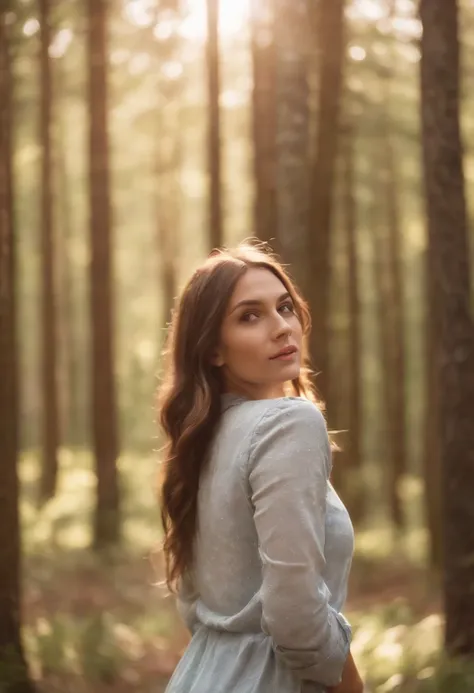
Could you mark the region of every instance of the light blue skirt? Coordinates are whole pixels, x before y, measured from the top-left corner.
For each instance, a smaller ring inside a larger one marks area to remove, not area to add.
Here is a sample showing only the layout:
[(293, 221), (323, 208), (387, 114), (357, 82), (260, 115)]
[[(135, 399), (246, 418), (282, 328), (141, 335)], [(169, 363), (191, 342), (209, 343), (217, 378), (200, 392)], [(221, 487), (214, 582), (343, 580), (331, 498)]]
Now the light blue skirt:
[(164, 693), (326, 693), (326, 687), (310, 681), (301, 681), (276, 657), (271, 644), (271, 639), (263, 633), (232, 633), (220, 631), (201, 625), (195, 632)]

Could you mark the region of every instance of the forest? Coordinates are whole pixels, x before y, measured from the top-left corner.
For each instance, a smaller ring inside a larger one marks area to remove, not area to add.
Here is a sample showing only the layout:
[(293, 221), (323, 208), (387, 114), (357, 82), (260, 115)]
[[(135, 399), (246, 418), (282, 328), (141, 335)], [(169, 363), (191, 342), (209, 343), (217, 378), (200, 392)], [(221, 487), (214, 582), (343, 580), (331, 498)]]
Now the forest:
[(474, 330), (472, 306), (474, 155), (474, 1), (468, 0), (0, 0), (0, 693), (163, 692), (189, 637), (163, 584), (158, 476), (161, 442), (156, 417), (156, 390), (162, 374), (162, 351), (175, 298), (189, 275), (216, 248), (258, 238), (277, 252), (307, 300), (312, 313), (311, 358), (330, 431), (336, 442), (333, 483), (353, 518), (356, 546), (345, 612), (353, 627), (352, 651), (370, 693), (474, 693)]

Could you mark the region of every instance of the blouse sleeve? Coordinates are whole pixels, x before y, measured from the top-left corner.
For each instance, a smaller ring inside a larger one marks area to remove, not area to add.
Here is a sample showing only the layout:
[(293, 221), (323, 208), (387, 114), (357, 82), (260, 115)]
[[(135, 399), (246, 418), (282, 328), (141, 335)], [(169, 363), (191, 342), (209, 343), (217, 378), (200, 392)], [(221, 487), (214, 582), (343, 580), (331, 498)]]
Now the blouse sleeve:
[(188, 572), (181, 577), (176, 603), (178, 612), (181, 618), (190, 632), (194, 634), (198, 625), (198, 622), (196, 614), (196, 607), (198, 595), (194, 585), (193, 579), (190, 573)]
[(262, 628), (272, 639), (275, 653), (302, 680), (312, 680), (327, 686), (337, 685), (341, 680), (343, 667), (350, 648), (351, 630), (347, 620), (329, 605), (330, 592), (323, 579), (327, 482), (330, 470), (330, 447), (324, 416), (309, 400), (288, 399), (267, 411), (255, 428), (249, 458), (249, 481), (262, 566)]

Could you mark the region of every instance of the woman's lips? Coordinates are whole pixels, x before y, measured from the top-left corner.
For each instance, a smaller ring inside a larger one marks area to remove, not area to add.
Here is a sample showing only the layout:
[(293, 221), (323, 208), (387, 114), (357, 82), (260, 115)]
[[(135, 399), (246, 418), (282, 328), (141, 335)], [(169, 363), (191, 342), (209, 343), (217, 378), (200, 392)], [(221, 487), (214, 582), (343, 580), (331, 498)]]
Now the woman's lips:
[(279, 356), (273, 358), (272, 360), (285, 361), (290, 361), (294, 360), (296, 356), (296, 352), (290, 352), (292, 353), (283, 354)]
[(290, 361), (294, 359), (297, 353), (297, 348), (293, 346), (287, 347), (281, 350), (278, 353), (271, 357), (270, 356), (271, 360), (279, 360)]

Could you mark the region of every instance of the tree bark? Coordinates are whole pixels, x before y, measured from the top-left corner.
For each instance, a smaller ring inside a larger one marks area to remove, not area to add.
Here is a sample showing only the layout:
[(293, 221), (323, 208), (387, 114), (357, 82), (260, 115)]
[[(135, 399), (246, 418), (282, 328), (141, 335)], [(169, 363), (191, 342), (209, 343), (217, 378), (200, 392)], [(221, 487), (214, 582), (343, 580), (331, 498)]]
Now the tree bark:
[(357, 214), (355, 189), (354, 134), (354, 126), (349, 120), (348, 114), (342, 133), (343, 137), (343, 195), (344, 217), (348, 267), (349, 327), (349, 394), (349, 447), (346, 457), (346, 466), (351, 475), (345, 485), (347, 502), (353, 521), (357, 523), (364, 516), (365, 506), (361, 477), (362, 465), (361, 442), (361, 413), (362, 409), (360, 329), (361, 311), (359, 284), (359, 265), (357, 247)]
[[(182, 133), (183, 129), (182, 116), (182, 80), (178, 78), (172, 81), (168, 80), (160, 81), (159, 92), (160, 104), (157, 113), (157, 146), (156, 150), (157, 248), (160, 275), (159, 280), (162, 308), (162, 325), (166, 326), (170, 321), (175, 298), (177, 293), (177, 279), (179, 259), (179, 233), (181, 217), (181, 191), (180, 178), (182, 163)], [(181, 40), (177, 29), (168, 38), (166, 44), (160, 47), (158, 60), (179, 61)], [(181, 15), (179, 3), (172, 0), (163, 7), (168, 16), (174, 15), (175, 27), (179, 26)], [(159, 344), (163, 339), (163, 330), (160, 330)]]
[(91, 258), (90, 276), (91, 286), (92, 352), (92, 417), (93, 439), (97, 478), (97, 501), (94, 532), (94, 544), (97, 549), (119, 542), (120, 532), (119, 488), (116, 463), (118, 454), (117, 410), (114, 374), (113, 300), (111, 246), (112, 223), (111, 219), (107, 109), (107, 60), (106, 37), (107, 25), (105, 0), (88, 0), (89, 109), (90, 113), (89, 148), (90, 176), (90, 236)]
[(252, 11), (251, 21), (253, 82), (252, 103), (252, 118), (253, 130), (255, 195), (254, 202), (254, 233), (260, 239), (268, 243), (277, 250), (276, 244), (277, 228), (277, 170), (276, 147), (276, 58), (274, 33), (275, 23), (273, 4), (270, 0), (253, 0), (251, 5)]
[(208, 32), (207, 43), (208, 97), (208, 162), (209, 188), (209, 236), (211, 249), (222, 246), (223, 240), (222, 201), (221, 158), (220, 111), (219, 101), (220, 97), (220, 66), (218, 28), (219, 18), (219, 0), (207, 0), (207, 28)]
[[(371, 220), (373, 226), (372, 235), (374, 247), (373, 251), (375, 270), (376, 303), (381, 371), (381, 394), (383, 405), (383, 411), (380, 424), (381, 448), (384, 462), (389, 472), (384, 475), (390, 515), (394, 528), (402, 526), (402, 521), (400, 500), (392, 471), (395, 466), (394, 458), (395, 450), (393, 438), (393, 375), (391, 371), (391, 353), (390, 296), (388, 246), (388, 234), (386, 228), (386, 209), (381, 206), (380, 202), (383, 198), (383, 187), (378, 179), (374, 183)], [(377, 156), (375, 170), (379, 171), (380, 165)]]
[(319, 374), (317, 381), (319, 391), (324, 399), (328, 394), (329, 310), (329, 296), (331, 276), (330, 267), (330, 238), (333, 194), (339, 127), (339, 116), (342, 87), (345, 46), (344, 15), (345, 0), (320, 0), (319, 31), (318, 41), (320, 46), (320, 72), (318, 122), (316, 156), (312, 167), (310, 187), (310, 206), (308, 236), (309, 274), (311, 281), (308, 288), (308, 296), (312, 312), (313, 326), (310, 343), (313, 366)]
[(13, 210), (12, 117), (12, 91), (9, 49), (7, 41), (6, 9), (0, 12), (0, 456), (1, 460), (0, 469), (0, 677), (2, 693), (33, 693), (34, 689), (29, 679), (22, 641), (20, 620), (21, 548), (19, 509), (19, 482), (17, 469), (19, 444), (18, 437), (18, 413), (19, 409), (15, 283), (15, 242)]
[(425, 344), (425, 413), (424, 430), (423, 473), (425, 488), (424, 496), (426, 525), (429, 533), (429, 558), (431, 567), (441, 572), (443, 565), (443, 531), (442, 494), (442, 476), (439, 433), (440, 427), (440, 403), (439, 380), (437, 371), (438, 355), (438, 338), (434, 316), (437, 310), (434, 284), (435, 280), (433, 264), (432, 251), (428, 244), (425, 265)]
[(58, 306), (59, 327), (58, 332), (59, 341), (60, 391), (61, 408), (60, 425), (64, 444), (72, 446), (84, 444), (85, 433), (83, 408), (81, 408), (81, 396), (82, 388), (79, 369), (78, 357), (82, 342), (77, 325), (77, 317), (75, 295), (75, 276), (71, 250), (74, 239), (73, 216), (70, 192), (70, 174), (67, 157), (64, 129), (59, 122), (57, 133), (56, 148), (57, 186), (60, 199), (60, 224), (58, 224), (57, 250), (58, 281), (60, 288)]
[(42, 346), (41, 375), (43, 402), (42, 440), (43, 453), (40, 489), (40, 500), (43, 502), (54, 496), (56, 491), (58, 466), (58, 401), (57, 372), (56, 308), (55, 301), (56, 297), (54, 275), (55, 258), (53, 228), (52, 152), (51, 122), (52, 90), (51, 60), (49, 55), (50, 37), (50, 15), (49, 0), (39, 0), (40, 18), (40, 64), (41, 86), (40, 137), (42, 151), (41, 162), (41, 246), (42, 280), (41, 312), (42, 322)]
[(309, 89), (308, 80), (310, 35), (306, 0), (275, 0), (276, 85), (277, 105), (277, 188), (278, 192), (277, 209), (278, 226), (276, 247), (284, 263), (288, 263), (290, 272), (303, 293), (307, 293), (309, 276), (307, 238), (309, 155)]
[(440, 421), (441, 455), (443, 474), (444, 530), (444, 598), (446, 615), (445, 642), (449, 654), (470, 656), (474, 655), (474, 626), (473, 607), (474, 563), (474, 427), (472, 421), (474, 409), (474, 333), (471, 312), (467, 217), (464, 184), (462, 145), (459, 118), (459, 51), (457, 3), (453, 0), (420, 0), (420, 14), (423, 26), (421, 72), (421, 106), (422, 134), (429, 245), (433, 263), (433, 290), (437, 309), (434, 315), (437, 339), (436, 368), (441, 396)]
[(400, 189), (393, 135), (393, 122), (390, 116), (391, 100), (391, 74), (388, 70), (382, 78), (382, 91), (384, 95), (383, 113), (380, 119), (382, 139), (381, 148), (382, 159), (380, 169), (384, 188), (383, 195), (386, 202), (387, 218), (387, 272), (388, 292), (385, 318), (389, 334), (387, 357), (389, 361), (386, 376), (389, 380), (388, 394), (389, 398), (390, 463), (389, 472), (391, 514), (394, 525), (400, 530), (404, 527), (404, 516), (400, 493), (403, 478), (407, 471), (407, 447), (405, 385), (406, 378), (405, 355), (405, 326), (402, 279), (401, 225), (400, 220)]
[(177, 231), (179, 227), (179, 188), (178, 179), (181, 155), (180, 151), (179, 136), (176, 132), (176, 118), (180, 116), (173, 107), (163, 105), (157, 117), (160, 123), (157, 151), (157, 188), (158, 192), (157, 229), (157, 245), (160, 268), (160, 283), (163, 311), (163, 324), (166, 325), (171, 319), (171, 315), (177, 290), (177, 268), (178, 254)]

